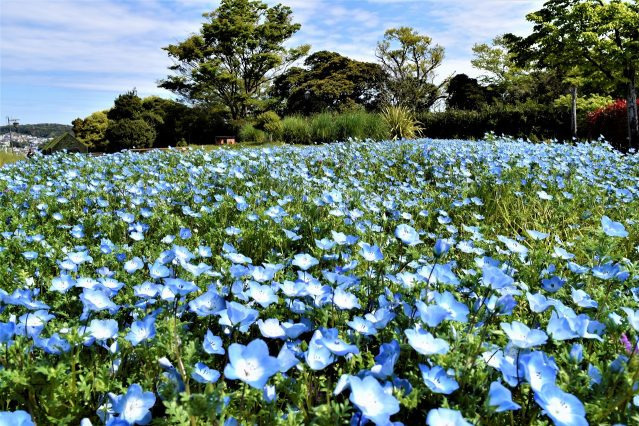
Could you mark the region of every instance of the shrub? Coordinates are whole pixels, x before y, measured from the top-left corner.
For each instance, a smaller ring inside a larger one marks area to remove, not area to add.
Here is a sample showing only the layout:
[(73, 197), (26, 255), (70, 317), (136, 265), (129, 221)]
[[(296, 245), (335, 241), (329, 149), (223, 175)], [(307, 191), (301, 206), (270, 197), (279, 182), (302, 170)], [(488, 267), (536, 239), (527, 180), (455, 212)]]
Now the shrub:
[(441, 112), (422, 112), (417, 117), (422, 124), (423, 129), (422, 134), (427, 137), (436, 138), (461, 139), (481, 139), (485, 133), (493, 132), (498, 135), (507, 135), (519, 138), (571, 140), (568, 112), (544, 106), (527, 104), (514, 107), (494, 107), (476, 111), (448, 110)]
[(415, 118), (412, 112), (408, 108), (400, 106), (390, 106), (383, 109), (382, 114), (383, 119), (389, 127), (390, 133), (390, 137), (393, 139), (413, 139), (420, 135), (422, 129), (419, 122)]
[(380, 140), (389, 139), (390, 133), (387, 123), (383, 120), (379, 114), (370, 113), (363, 111), (352, 111), (334, 116), (339, 140), (347, 140), (349, 137), (354, 139), (365, 140), (365, 139)]
[(238, 133), (239, 141), (244, 142), (255, 142), (262, 143), (267, 140), (267, 136), (265, 132), (261, 130), (256, 128), (251, 124), (246, 123), (240, 129)]
[(287, 143), (294, 144), (311, 144), (312, 140), (309, 122), (306, 118), (299, 116), (291, 116), (283, 119), (281, 123), (282, 125), (282, 140)]
[(312, 138), (314, 142), (323, 143), (338, 141), (340, 138), (335, 116), (330, 113), (321, 113), (310, 117), (310, 126)]
[(280, 140), (282, 137), (282, 123), (280, 118), (275, 112), (271, 111), (267, 111), (260, 114), (256, 117), (256, 121), (255, 128), (259, 130), (264, 131), (268, 136), (269, 140)]
[[(616, 148), (623, 148), (627, 147), (628, 139), (627, 110), (627, 100), (617, 100), (609, 105), (599, 109), (587, 115), (587, 121), (589, 137), (593, 139), (597, 138), (601, 135)], [(636, 103), (639, 105), (639, 101)]]

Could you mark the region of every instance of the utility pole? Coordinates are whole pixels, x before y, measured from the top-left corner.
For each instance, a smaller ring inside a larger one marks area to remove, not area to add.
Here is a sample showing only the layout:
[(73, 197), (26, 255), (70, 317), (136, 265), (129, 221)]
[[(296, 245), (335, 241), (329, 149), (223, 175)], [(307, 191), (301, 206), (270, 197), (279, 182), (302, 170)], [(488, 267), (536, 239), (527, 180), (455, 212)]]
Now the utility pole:
[(15, 118), (11, 118), (7, 115), (7, 124), (9, 128), (9, 148), (13, 148), (12, 136), (12, 132), (11, 131), (13, 126), (17, 131), (17, 128), (19, 120), (20, 119)]

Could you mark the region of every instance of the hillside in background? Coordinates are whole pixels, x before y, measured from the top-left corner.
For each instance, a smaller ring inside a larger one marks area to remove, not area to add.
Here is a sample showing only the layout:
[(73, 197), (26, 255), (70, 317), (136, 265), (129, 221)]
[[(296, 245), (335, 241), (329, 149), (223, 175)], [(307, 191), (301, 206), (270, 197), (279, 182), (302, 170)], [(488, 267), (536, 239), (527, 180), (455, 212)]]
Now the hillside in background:
[[(65, 132), (72, 132), (72, 126), (63, 124), (51, 123), (41, 123), (39, 124), (19, 124), (16, 130), (12, 129), (12, 131), (22, 134), (45, 138), (57, 137)], [(5, 125), (0, 127), (0, 134), (8, 133), (11, 126)]]

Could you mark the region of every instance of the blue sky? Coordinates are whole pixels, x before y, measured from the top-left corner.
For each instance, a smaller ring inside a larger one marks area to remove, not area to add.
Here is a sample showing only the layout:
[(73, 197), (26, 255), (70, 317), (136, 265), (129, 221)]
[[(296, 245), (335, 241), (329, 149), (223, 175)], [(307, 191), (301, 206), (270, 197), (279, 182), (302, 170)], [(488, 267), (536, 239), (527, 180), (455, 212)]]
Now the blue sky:
[[(94, 111), (109, 108), (118, 94), (136, 87), (140, 96), (155, 95), (170, 97), (170, 93), (156, 87), (156, 81), (166, 76), (170, 61), (161, 47), (185, 39), (190, 33), (197, 32), (203, 20), (202, 13), (213, 10), (220, 2), (208, 0), (0, 0), (0, 117), (3, 123), (8, 115), (27, 123), (55, 122), (70, 123), (75, 117), (84, 117)], [(478, 75), (470, 63), (473, 43), (488, 42), (497, 35), (507, 32), (524, 34), (531, 28), (524, 18), (526, 13), (541, 8), (542, 0), (279, 0), (293, 9), (296, 21), (303, 25), (289, 44), (310, 43), (313, 50), (332, 50), (356, 59), (373, 61), (375, 45), (387, 28), (403, 25), (413, 27), (446, 48), (446, 58), (439, 72), (440, 76), (464, 72), (470, 75)]]

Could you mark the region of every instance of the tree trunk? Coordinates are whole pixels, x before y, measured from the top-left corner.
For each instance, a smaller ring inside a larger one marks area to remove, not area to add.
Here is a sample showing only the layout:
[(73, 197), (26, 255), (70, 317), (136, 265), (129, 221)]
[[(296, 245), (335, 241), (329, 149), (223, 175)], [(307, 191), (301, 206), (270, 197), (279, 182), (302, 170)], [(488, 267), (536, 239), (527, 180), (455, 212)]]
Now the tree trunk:
[(631, 69), (628, 74), (627, 110), (628, 132), (628, 148), (639, 148), (639, 124), (637, 106), (636, 79), (635, 71)]
[(572, 137), (576, 139), (578, 130), (577, 125), (577, 86), (573, 85), (570, 89), (571, 97), (571, 133)]

